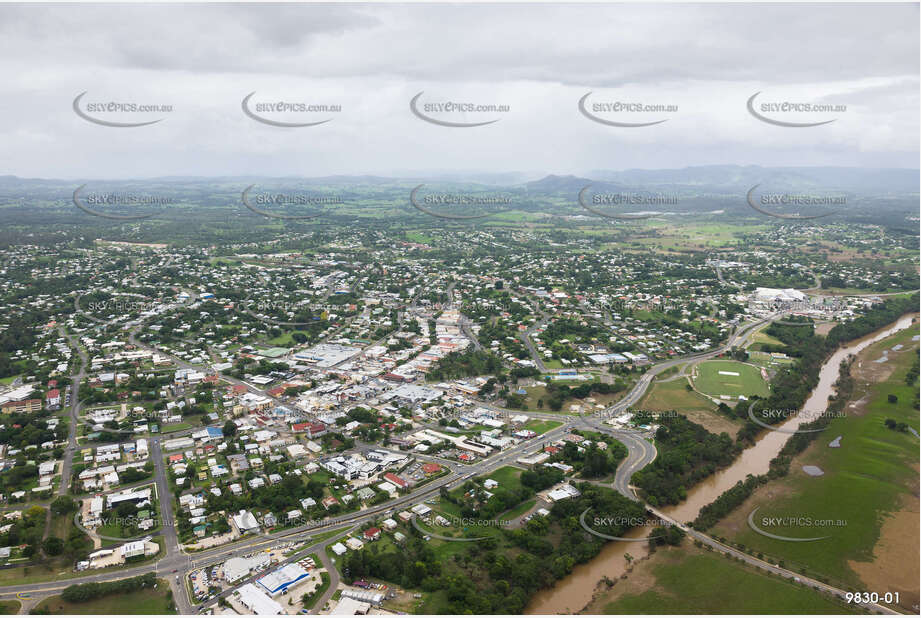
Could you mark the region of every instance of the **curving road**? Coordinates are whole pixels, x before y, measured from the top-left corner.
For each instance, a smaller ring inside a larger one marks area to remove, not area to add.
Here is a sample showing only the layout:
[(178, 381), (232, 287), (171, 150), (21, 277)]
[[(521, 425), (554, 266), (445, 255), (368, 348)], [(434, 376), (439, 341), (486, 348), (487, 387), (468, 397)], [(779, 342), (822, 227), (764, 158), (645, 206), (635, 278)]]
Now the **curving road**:
[[(60, 592), (64, 588), (74, 584), (126, 578), (153, 570), (169, 580), (180, 613), (187, 614), (217, 604), (220, 597), (213, 598), (195, 609), (188, 600), (184, 586), (171, 574), (179, 572), (181, 581), (190, 570), (257, 551), (284, 541), (301, 540), (319, 532), (338, 530), (345, 534), (385, 513), (389, 514), (404, 505), (417, 502), (442, 488), (461, 485), (470, 477), (487, 473), (510, 462), (539, 444), (553, 441), (579, 424), (611, 435), (627, 446), (628, 454), (616, 470), (613, 489), (633, 500), (639, 500), (629, 481), (633, 474), (653, 461), (657, 454), (654, 445), (639, 432), (614, 428), (603, 424), (602, 420), (620, 414), (640, 399), (657, 376), (673, 366), (695, 360), (702, 360), (722, 354), (779, 314), (774, 315), (743, 327), (731, 335), (725, 344), (711, 351), (668, 360), (651, 366), (624, 397), (612, 406), (590, 416), (581, 416), (579, 420), (558, 414), (528, 412), (529, 416), (559, 420), (564, 424), (539, 436), (464, 468), (464, 474), (452, 469), (447, 475), (393, 501), (334, 519), (239, 541), (193, 554), (182, 554), (175, 531), (171, 495), (168, 490), (159, 438), (151, 439), (151, 456), (155, 460), (156, 481), (164, 527), (166, 556), (155, 564), (86, 575), (52, 582), (0, 587), (0, 598), (12, 598), (21, 593), (43, 596)], [(669, 518), (647, 505), (650, 512), (678, 526), (693, 538), (758, 567), (842, 597), (845, 592), (749, 556)], [(335, 591), (339, 574), (328, 560), (325, 549), (342, 535), (337, 535), (311, 545), (285, 561), (295, 561), (317, 551), (333, 582), (311, 612), (320, 611)], [(897, 613), (883, 606), (866, 604), (865, 608), (884, 613)], [(231, 594), (241, 585), (251, 581), (252, 577), (221, 593), (221, 597)], [(75, 445), (76, 423), (72, 421), (70, 446)], [(74, 391), (71, 415), (75, 418), (78, 400)], [(84, 372), (86, 364), (84, 359), (77, 376)]]

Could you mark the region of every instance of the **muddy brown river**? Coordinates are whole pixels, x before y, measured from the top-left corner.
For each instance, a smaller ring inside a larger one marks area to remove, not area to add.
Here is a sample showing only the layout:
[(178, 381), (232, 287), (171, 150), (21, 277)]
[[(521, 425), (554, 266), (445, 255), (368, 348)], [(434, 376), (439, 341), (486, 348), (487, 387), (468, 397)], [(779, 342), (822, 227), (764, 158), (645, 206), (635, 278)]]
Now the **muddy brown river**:
[[(609, 542), (593, 560), (577, 567), (554, 587), (541, 591), (533, 597), (526, 611), (529, 614), (552, 614), (577, 612), (590, 602), (598, 581), (606, 576), (611, 579), (618, 579), (626, 569), (625, 552), (636, 558), (647, 555), (646, 543), (637, 542)], [(756, 475), (767, 473), (770, 462), (779, 452), (791, 434), (777, 431), (766, 431), (753, 446), (745, 450), (731, 466), (713, 475), (689, 490), (687, 500), (678, 505), (663, 509), (664, 513), (681, 522), (693, 521), (700, 509), (750, 474)], [(821, 368), (819, 382), (803, 407), (807, 411), (825, 411), (828, 399), (834, 392), (834, 384), (838, 377), (840, 364), (848, 355), (857, 353), (872, 344), (910, 326), (917, 314), (907, 314), (890, 326), (875, 332), (838, 349)], [(777, 426), (789, 431), (812, 419), (805, 415), (798, 415)], [(628, 536), (644, 536), (644, 530), (632, 530)]]

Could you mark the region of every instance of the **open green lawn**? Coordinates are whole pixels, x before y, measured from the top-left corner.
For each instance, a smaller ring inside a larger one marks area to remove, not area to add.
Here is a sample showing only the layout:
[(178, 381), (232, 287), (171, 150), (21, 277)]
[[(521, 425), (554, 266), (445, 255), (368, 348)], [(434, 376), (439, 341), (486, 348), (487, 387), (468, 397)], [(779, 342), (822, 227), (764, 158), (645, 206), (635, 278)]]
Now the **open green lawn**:
[(533, 431), (538, 434), (543, 434), (561, 425), (560, 421), (543, 420), (537, 419), (531, 419), (524, 425), (524, 429), (527, 429)]
[(62, 539), (67, 539), (71, 528), (74, 524), (72, 514), (68, 515), (58, 516), (52, 516), (49, 532), (49, 536), (55, 536)]
[(517, 506), (499, 515), (496, 519), (503, 520), (513, 520), (519, 518), (536, 505), (536, 499), (531, 499), (523, 502)]
[(766, 327), (764, 327), (754, 332), (750, 339), (751, 343), (763, 343), (781, 346), (785, 345), (781, 341), (765, 333), (764, 331)]
[(499, 486), (512, 491), (516, 491), (522, 487), (519, 479), (523, 470), (512, 466), (504, 466), (486, 475), (482, 478), (492, 479), (498, 482)]
[[(522, 487), (519, 479), (523, 470), (519, 468), (511, 466), (504, 466), (492, 472), (472, 480), (483, 479), (492, 479), (499, 483), (500, 487), (507, 489), (511, 491), (515, 491)], [(455, 506), (443, 500), (440, 503), (439, 508), (450, 514), (455, 514), (450, 507)], [(451, 491), (451, 495), (459, 497), (464, 494), (463, 485)]]
[(433, 242), (433, 238), (425, 233), (417, 231), (407, 231), (405, 234), (407, 241), (422, 244), (429, 244)]
[(19, 601), (13, 600), (4, 600), (0, 602), (0, 614), (16, 614), (19, 612), (21, 605)]
[(654, 382), (652, 388), (648, 390), (640, 403), (634, 406), (638, 409), (652, 411), (671, 411), (684, 412), (698, 410), (716, 410), (716, 405), (710, 400), (696, 392), (686, 390), (687, 381), (683, 379), (678, 379), (668, 382)]
[(97, 533), (104, 536), (118, 538), (132, 538), (135, 536), (139, 536), (139, 534), (134, 534), (130, 532), (123, 532), (121, 525), (113, 523), (100, 526), (96, 529)]
[(281, 347), (290, 347), (296, 345), (296, 343), (293, 339), (292, 335), (296, 332), (298, 332), (306, 336), (308, 334), (301, 331), (294, 330), (296, 331), (285, 332), (278, 336), (267, 340), (267, 343), (272, 346)]
[[(615, 587), (615, 591), (627, 590), (615, 600), (603, 606), (602, 611), (607, 614), (833, 614), (858, 613), (851, 608), (802, 585), (761, 573), (723, 556), (691, 548), (668, 548), (657, 552), (648, 563), (641, 563), (635, 573)], [(637, 587), (645, 587), (644, 591), (635, 591)], [(654, 582), (647, 581), (650, 575), (654, 578)]]
[(159, 580), (159, 584), (156, 590), (146, 589), (125, 594), (113, 594), (84, 603), (66, 603), (58, 596), (52, 596), (38, 604), (37, 610), (46, 610), (50, 613), (57, 614), (99, 615), (128, 614), (176, 614), (175, 609), (169, 609), (172, 603), (169, 593), (169, 585), (163, 580)]
[[(735, 398), (740, 395), (749, 396), (756, 395), (765, 397), (771, 394), (767, 384), (762, 378), (758, 368), (740, 362), (727, 360), (714, 360), (700, 363), (696, 366), (697, 377), (694, 381), (695, 387), (703, 393), (716, 397), (727, 395)], [(739, 375), (725, 375), (729, 373), (735, 373)]]
[[(919, 328), (913, 327), (886, 339), (860, 355), (866, 359), (879, 358), (879, 351), (900, 343), (906, 347), (900, 356), (889, 361), (898, 363), (889, 379), (870, 386), (866, 412), (857, 416), (848, 406), (846, 416), (832, 420), (828, 428), (795, 461), (788, 476), (763, 487), (714, 528), (713, 533), (771, 556), (784, 559), (792, 565), (803, 565), (811, 571), (861, 589), (861, 583), (848, 562), (872, 560), (882, 525), (889, 513), (899, 510), (902, 498), (909, 496), (917, 487), (918, 438), (887, 428), (883, 423), (888, 417), (918, 429), (918, 412), (911, 407), (919, 387), (905, 385), (904, 376), (913, 359), (917, 358), (918, 343), (910, 341)], [(746, 523), (747, 516), (757, 506), (760, 510), (755, 518), (803, 516), (818, 519), (842, 520), (846, 525), (798, 527), (776, 525), (765, 529), (770, 533), (792, 537), (831, 537), (823, 540), (808, 542), (788, 542), (767, 538), (752, 531)], [(825, 474), (819, 477), (810, 477), (801, 471), (804, 464), (819, 466)], [(842, 435), (841, 448), (829, 448), (829, 442)], [(853, 399), (864, 398), (863, 387), (858, 383)], [(889, 393), (899, 397), (896, 405), (887, 401)]]
[[(534, 386), (525, 389), (527, 393), (524, 402), (528, 410), (537, 410), (549, 412), (553, 412), (547, 406), (547, 402), (549, 398), (547, 392), (546, 387), (542, 386)], [(538, 406), (538, 401), (542, 400), (543, 408)]]

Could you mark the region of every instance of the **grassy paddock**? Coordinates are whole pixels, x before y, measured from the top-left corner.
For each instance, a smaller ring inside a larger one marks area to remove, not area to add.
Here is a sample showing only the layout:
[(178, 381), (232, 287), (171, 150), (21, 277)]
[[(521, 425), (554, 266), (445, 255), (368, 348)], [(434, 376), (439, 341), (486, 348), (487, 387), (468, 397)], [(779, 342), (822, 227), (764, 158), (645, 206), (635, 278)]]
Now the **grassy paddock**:
[(527, 429), (533, 431), (538, 434), (543, 434), (559, 426), (563, 423), (559, 421), (542, 420), (538, 419), (531, 419), (524, 425), (524, 429)]
[[(917, 487), (918, 442), (911, 434), (888, 429), (883, 423), (888, 417), (918, 427), (918, 413), (911, 406), (918, 387), (905, 385), (904, 376), (913, 359), (917, 357), (918, 344), (910, 338), (919, 331), (915, 326), (867, 349), (860, 356), (864, 367), (871, 366), (881, 351), (901, 342), (905, 347), (897, 358), (893, 356), (894, 370), (887, 380), (869, 385), (857, 380), (853, 400), (869, 397), (864, 409), (846, 407), (847, 415), (833, 420), (827, 429), (794, 461), (788, 476), (763, 487), (714, 528), (713, 533), (755, 550), (810, 570), (814, 574), (823, 575), (861, 590), (861, 582), (850, 563), (872, 561), (879, 558), (876, 549), (883, 523)], [(756, 517), (806, 517), (835, 520), (835, 525), (802, 527), (776, 526), (766, 529), (770, 533), (792, 537), (830, 536), (823, 540), (808, 542), (786, 542), (767, 538), (752, 531), (746, 523), (747, 516), (755, 507), (760, 509)], [(819, 477), (809, 477), (801, 470), (804, 464), (819, 466), (825, 474)], [(841, 448), (829, 448), (829, 442), (842, 435)], [(896, 394), (899, 403), (887, 402), (888, 394)]]
[(611, 593), (602, 598), (598, 607), (590, 610), (607, 614), (833, 614), (858, 613), (845, 605), (804, 586), (766, 574), (722, 556), (691, 547), (659, 549), (649, 560), (639, 563), (627, 580), (616, 585)]
[(716, 405), (710, 400), (696, 392), (686, 390), (687, 380), (677, 379), (669, 382), (655, 382), (645, 395), (639, 404), (635, 405), (637, 409), (653, 411), (670, 411), (685, 412), (699, 410), (716, 411)]
[(85, 615), (152, 614), (176, 614), (175, 609), (170, 609), (172, 602), (169, 592), (169, 587), (165, 580), (158, 580), (158, 585), (156, 589), (145, 589), (126, 594), (113, 594), (84, 603), (69, 603), (62, 600), (60, 596), (53, 596), (46, 599), (37, 605), (35, 609), (39, 611), (47, 611), (52, 614)]
[(21, 606), (20, 602), (15, 600), (4, 600), (0, 602), (0, 614), (16, 614), (20, 611)]

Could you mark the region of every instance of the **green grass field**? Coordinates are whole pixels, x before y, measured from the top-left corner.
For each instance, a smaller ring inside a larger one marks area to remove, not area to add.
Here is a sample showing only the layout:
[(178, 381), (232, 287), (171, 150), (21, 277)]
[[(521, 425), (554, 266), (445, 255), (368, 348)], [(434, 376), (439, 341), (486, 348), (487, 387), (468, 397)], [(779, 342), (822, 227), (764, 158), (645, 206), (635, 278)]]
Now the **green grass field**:
[(133, 536), (139, 536), (123, 532), (121, 526), (113, 523), (100, 526), (96, 529), (96, 532), (101, 535), (108, 537), (119, 538), (133, 538)]
[[(770, 392), (768, 386), (761, 376), (759, 369), (737, 361), (719, 360), (700, 362), (696, 367), (697, 377), (694, 381), (695, 387), (703, 393), (716, 397), (723, 395), (736, 397), (740, 395), (749, 396), (756, 395), (764, 397), (768, 396)], [(721, 371), (726, 372), (738, 373), (738, 376), (720, 374)]]
[(521, 516), (535, 506), (536, 502), (535, 498), (523, 502), (517, 506), (499, 515), (497, 519), (504, 520), (514, 520)]
[(269, 345), (277, 347), (290, 347), (296, 345), (292, 335), (296, 332), (306, 335), (303, 331), (296, 331), (286, 332), (276, 337), (269, 339), (266, 341)]
[(499, 486), (512, 491), (516, 491), (522, 487), (519, 479), (523, 470), (512, 466), (504, 466), (483, 477), (485, 478), (492, 479), (499, 483)]
[(405, 234), (407, 241), (422, 244), (431, 244), (434, 239), (430, 236), (422, 232), (416, 231), (407, 231)]
[(696, 410), (715, 410), (716, 406), (713, 402), (696, 392), (686, 390), (687, 380), (677, 379), (669, 382), (655, 382), (642, 399), (635, 407), (642, 410), (657, 411), (667, 411), (674, 410), (678, 412), (686, 412)]
[[(914, 326), (868, 349), (862, 358), (879, 358), (879, 351), (901, 342), (907, 348), (896, 360), (896, 369), (888, 379), (869, 388), (870, 399), (865, 412), (859, 416), (846, 407), (847, 416), (832, 420), (828, 428), (795, 462), (788, 476), (763, 487), (713, 529), (713, 533), (774, 557), (782, 558), (792, 565), (802, 565), (813, 572), (862, 589), (859, 578), (849, 565), (850, 561), (871, 561), (886, 514), (898, 510), (902, 498), (917, 489), (918, 438), (886, 428), (884, 420), (890, 417), (918, 429), (918, 412), (911, 406), (919, 387), (905, 385), (904, 376), (913, 359), (917, 357), (918, 344), (910, 339), (919, 330)], [(830, 535), (828, 539), (810, 542), (787, 542), (767, 538), (752, 531), (746, 523), (747, 515), (756, 507), (760, 508), (757, 517), (809, 516), (815, 519), (843, 520), (847, 524), (815, 528), (772, 526), (767, 532), (790, 537), (812, 537)], [(800, 469), (803, 464), (816, 465), (826, 473), (820, 477), (809, 477)], [(841, 435), (841, 448), (829, 448), (828, 443)], [(864, 393), (859, 381), (853, 399), (863, 398)], [(889, 393), (899, 397), (896, 405), (887, 401)]]
[(524, 429), (527, 429), (533, 431), (538, 434), (543, 434), (561, 425), (561, 421), (555, 421), (535, 419), (531, 419), (524, 425)]
[(780, 346), (785, 345), (781, 341), (765, 333), (764, 331), (766, 327), (758, 329), (755, 333), (753, 333), (750, 339), (751, 343), (763, 343)]
[(4, 600), (0, 602), (0, 614), (17, 614), (21, 607), (20, 601), (10, 600)]
[(159, 580), (157, 590), (146, 589), (126, 594), (114, 594), (84, 603), (67, 603), (58, 596), (52, 596), (38, 604), (35, 609), (39, 611), (46, 610), (52, 614), (102, 615), (125, 614), (176, 614), (175, 609), (171, 609), (172, 601), (169, 595), (169, 585), (163, 580)]
[[(606, 614), (833, 614), (856, 613), (846, 606), (801, 585), (763, 574), (724, 557), (691, 548), (672, 548), (665, 550), (660, 549), (647, 563), (641, 563), (635, 573), (615, 587), (615, 591), (628, 590), (614, 601), (604, 605), (602, 611)], [(647, 584), (643, 592), (634, 592), (636, 587)], [(650, 574), (655, 582), (648, 582)]]

